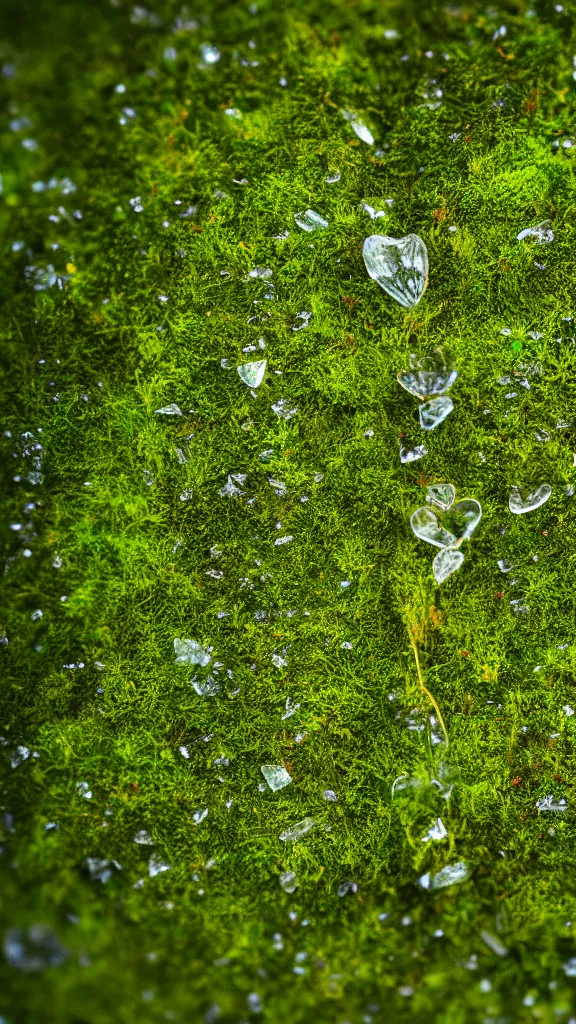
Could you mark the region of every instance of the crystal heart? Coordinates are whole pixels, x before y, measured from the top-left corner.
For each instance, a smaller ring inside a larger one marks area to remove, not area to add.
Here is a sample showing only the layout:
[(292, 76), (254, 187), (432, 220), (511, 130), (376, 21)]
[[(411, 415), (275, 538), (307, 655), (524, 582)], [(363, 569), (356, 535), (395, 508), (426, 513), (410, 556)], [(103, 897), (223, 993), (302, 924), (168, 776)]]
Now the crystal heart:
[(379, 235), (373, 235), (366, 238), (363, 247), (363, 257), (369, 276), (374, 280), (390, 295), (405, 308), (413, 308), (418, 304), (427, 286), (428, 280), (428, 256), (426, 246), (419, 236), (411, 234), (400, 239)]
[(523, 499), (517, 486), (513, 486), (509, 499), (509, 507), (511, 512), (515, 514), (523, 514), (535, 510), (544, 504), (550, 498), (552, 491), (551, 485), (543, 484), (538, 488), (529, 494)]
[(423, 429), (429, 431), (434, 429), (450, 414), (454, 407), (452, 399), (448, 396), (444, 395), (432, 399), (419, 407), (419, 414), (420, 424)]
[(436, 514), (429, 507), (421, 507), (412, 514), (410, 521), (413, 532), (420, 539), (441, 548), (459, 548), (463, 542), (471, 536), (481, 519), (482, 511), (479, 502), (474, 499), (464, 499), (452, 507), (446, 521), (450, 529), (446, 529), (438, 521)]

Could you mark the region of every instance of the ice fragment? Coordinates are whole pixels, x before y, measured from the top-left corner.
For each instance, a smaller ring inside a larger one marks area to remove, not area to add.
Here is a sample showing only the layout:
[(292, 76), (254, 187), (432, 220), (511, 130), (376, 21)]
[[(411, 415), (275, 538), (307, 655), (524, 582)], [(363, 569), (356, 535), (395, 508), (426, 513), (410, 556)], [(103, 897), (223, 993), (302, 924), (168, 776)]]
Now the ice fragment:
[(281, 841), (285, 841), (296, 842), (309, 832), (314, 827), (314, 820), (308, 817), (307, 817), (290, 828), (282, 832), (279, 837)]
[(182, 416), (183, 414), (177, 404), (173, 403), (169, 405), (155, 410), (155, 413), (158, 414), (176, 416)]
[(523, 230), (516, 236), (519, 241), (527, 238), (533, 241), (537, 244), (548, 244), (554, 241), (554, 234), (551, 221), (548, 219), (535, 226)]
[(366, 125), (359, 119), (357, 115), (342, 108), (341, 112), (342, 116), (350, 123), (353, 130), (357, 136), (359, 138), (367, 144), (371, 146), (374, 142), (374, 137)]
[(187, 665), (199, 665), (203, 667), (207, 666), (211, 659), (211, 654), (200, 646), (196, 641), (188, 639), (174, 639), (174, 648), (176, 656), (176, 664)]
[(468, 866), (463, 862), (459, 862), (453, 865), (447, 866), (433, 875), (427, 873), (420, 877), (419, 883), (423, 888), (434, 890), (444, 888), (463, 881), (468, 877)]
[(419, 460), (428, 454), (427, 450), (424, 445), (418, 445), (411, 449), (401, 443), (400, 448), (400, 460), (402, 464), (407, 464)]
[(537, 801), (535, 806), (537, 810), (545, 812), (563, 812), (567, 810), (567, 800), (564, 798), (556, 798), (550, 794), (545, 797)]
[(261, 771), (268, 785), (273, 792), (281, 789), (288, 785), (292, 782), (292, 777), (283, 766), (277, 765), (268, 765), (266, 764), (261, 766)]
[(419, 302), (428, 284), (428, 256), (426, 246), (419, 236), (412, 234), (400, 239), (379, 235), (368, 236), (363, 245), (363, 257), (369, 276), (379, 284), (382, 288), (405, 308), (414, 308)]
[(435, 823), (431, 826), (426, 834), (422, 839), (422, 842), (435, 841), (440, 841), (447, 837), (448, 833), (441, 819), (438, 817)]
[(398, 374), (397, 379), (402, 387), (417, 398), (423, 399), (442, 394), (449, 389), (457, 378), (458, 374), (455, 370), (448, 370), (440, 353), (436, 352), (431, 355), (419, 358), (414, 353), (410, 357), (410, 370)]

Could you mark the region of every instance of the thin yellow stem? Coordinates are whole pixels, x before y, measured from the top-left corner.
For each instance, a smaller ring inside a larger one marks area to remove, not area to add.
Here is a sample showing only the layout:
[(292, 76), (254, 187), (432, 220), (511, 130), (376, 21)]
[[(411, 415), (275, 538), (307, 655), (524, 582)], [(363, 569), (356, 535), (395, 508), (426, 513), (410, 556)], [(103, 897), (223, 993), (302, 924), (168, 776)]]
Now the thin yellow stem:
[(410, 643), (414, 653), (416, 664), (417, 672), (420, 688), (430, 701), (435, 710), (445, 738), (447, 746), (449, 744), (449, 739), (446, 727), (439, 707), (434, 697), (425, 685), (421, 668), (418, 649), (414, 639), (410, 634)]

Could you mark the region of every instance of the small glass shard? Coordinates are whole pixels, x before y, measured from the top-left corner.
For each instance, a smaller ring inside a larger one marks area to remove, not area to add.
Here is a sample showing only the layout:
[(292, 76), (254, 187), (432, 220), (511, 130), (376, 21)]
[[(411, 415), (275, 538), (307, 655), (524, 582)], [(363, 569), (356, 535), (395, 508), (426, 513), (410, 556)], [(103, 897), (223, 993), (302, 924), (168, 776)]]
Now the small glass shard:
[(296, 842), (309, 832), (314, 827), (314, 820), (308, 817), (307, 817), (290, 828), (282, 832), (279, 837), (281, 841), (285, 841)]
[(418, 445), (411, 449), (402, 444), (400, 446), (400, 460), (402, 464), (407, 464), (419, 460), (428, 454), (427, 450), (424, 445)]
[(556, 799), (553, 795), (550, 794), (536, 802), (536, 809), (543, 812), (565, 812), (568, 806), (567, 801), (565, 798)]
[(299, 709), (301, 705), (299, 703), (295, 703), (290, 697), (287, 697), (285, 705), (285, 713), (283, 714), (281, 719), (282, 721), (287, 719), (296, 713)]
[(544, 504), (550, 498), (552, 491), (551, 485), (546, 484), (542, 484), (539, 488), (527, 494), (525, 498), (522, 497), (518, 486), (513, 486), (509, 499), (509, 507), (511, 512), (515, 514), (523, 514), (535, 510)]
[(379, 235), (373, 235), (366, 238), (363, 247), (363, 257), (369, 276), (374, 280), (390, 295), (405, 308), (413, 308), (418, 304), (427, 286), (428, 280), (428, 256), (426, 246), (419, 236), (411, 234), (400, 239)]
[(156, 410), (155, 411), (156, 414), (160, 415), (182, 416), (183, 414), (178, 405), (174, 403)]
[(324, 178), (325, 182), (329, 184), (338, 183), (341, 179), (341, 171), (336, 171), (329, 174)]
[(214, 696), (220, 692), (220, 686), (217, 680), (211, 674), (203, 681), (199, 680), (197, 676), (194, 676), (192, 680), (192, 685), (194, 689), (199, 696)]
[(413, 353), (410, 358), (411, 369), (398, 374), (397, 379), (401, 386), (411, 394), (420, 399), (425, 399), (435, 395), (441, 395), (450, 388), (458, 376), (457, 371), (447, 369), (442, 356), (438, 351), (429, 356), (419, 358)]
[(170, 865), (163, 862), (159, 856), (154, 853), (150, 858), (148, 864), (148, 872), (151, 879), (160, 873), (170, 870)]
[(455, 546), (457, 542), (457, 537), (439, 524), (436, 514), (429, 507), (421, 507), (414, 512), (410, 519), (411, 526), (414, 533), (417, 537), (435, 546), (442, 548), (449, 548)]
[(446, 829), (441, 819), (438, 817), (429, 829), (425, 836), (422, 838), (422, 842), (435, 841), (440, 841), (446, 838), (448, 834)]
[(460, 547), (463, 541), (469, 539), (477, 527), (482, 516), (482, 511), (480, 503), (475, 499), (463, 499), (451, 508), (447, 520), (453, 533), (455, 533), (458, 538), (457, 546)]
[(360, 205), (360, 209), (368, 215), (372, 219), (379, 219), (388, 215), (386, 210), (378, 209), (366, 201), (362, 201)]
[(327, 789), (322, 792), (322, 798), (328, 802), (337, 802), (338, 800), (337, 794), (333, 790)]
[(419, 883), (423, 888), (434, 890), (444, 888), (463, 881), (468, 877), (468, 866), (463, 862), (459, 862), (453, 865), (447, 866), (432, 876), (430, 872), (420, 877)]
[(431, 485), (427, 487), (427, 501), (446, 512), (451, 507), (455, 499), (456, 492), (453, 484), (441, 484), (437, 485)]
[(255, 388), (259, 387), (263, 380), (267, 364), (267, 360), (257, 360), (259, 361), (249, 362), (238, 366), (237, 371), (241, 379), (248, 387)]
[(358, 890), (358, 884), (350, 880), (346, 880), (339, 885), (337, 890), (337, 894), (339, 897), (343, 897), (349, 893), (355, 894)]
[(174, 648), (176, 656), (176, 664), (185, 665), (199, 665), (203, 667), (207, 666), (211, 659), (211, 654), (200, 646), (196, 641), (188, 639), (174, 639)]
[(549, 244), (554, 241), (554, 233), (551, 221), (548, 219), (535, 226), (524, 229), (517, 236), (517, 240), (529, 239), (537, 244)]
[(296, 890), (298, 883), (296, 873), (292, 871), (286, 871), (281, 873), (279, 880), (283, 890), (289, 894), (292, 894)]
[(452, 399), (448, 396), (440, 396), (432, 399), (419, 407), (419, 414), (420, 424), (422, 428), (429, 431), (434, 429), (450, 414), (454, 407)]
[(464, 556), (461, 551), (448, 548), (443, 548), (435, 557), (433, 563), (433, 570), (434, 576), (438, 584), (443, 583), (446, 579), (460, 568), (464, 560)]
[(261, 765), (261, 771), (270, 789), (275, 792), (283, 788), (292, 782), (292, 777), (283, 766), (277, 765)]
[(149, 835), (147, 831), (143, 830), (137, 833), (134, 838), (134, 842), (139, 845), (154, 845), (153, 841)]
[(328, 221), (316, 212), (310, 209), (307, 210), (294, 215), (295, 223), (303, 230), (307, 232), (311, 232), (328, 228), (329, 224)]
[(350, 123), (353, 130), (357, 136), (368, 145), (373, 145), (374, 141), (374, 137), (366, 125), (359, 119), (357, 115), (349, 111), (342, 109), (341, 112), (342, 116)]
[(7, 930), (4, 939), (3, 947), (6, 960), (10, 966), (31, 973), (39, 973), (48, 968), (59, 966), (65, 962), (69, 955), (68, 951), (61, 943), (54, 931), (49, 927), (42, 924), (32, 924), (27, 929), (13, 928)]

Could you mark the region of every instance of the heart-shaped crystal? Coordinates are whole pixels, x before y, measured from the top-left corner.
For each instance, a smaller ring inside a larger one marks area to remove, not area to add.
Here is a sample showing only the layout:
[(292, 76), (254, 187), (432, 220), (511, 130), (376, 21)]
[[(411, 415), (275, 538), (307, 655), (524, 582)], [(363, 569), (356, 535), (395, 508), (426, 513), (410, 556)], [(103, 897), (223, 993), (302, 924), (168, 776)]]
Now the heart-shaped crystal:
[(398, 374), (397, 379), (401, 386), (411, 394), (420, 399), (428, 398), (434, 395), (440, 395), (449, 389), (457, 378), (458, 374), (456, 370), (448, 370), (440, 352), (435, 352), (431, 355), (418, 358), (414, 353), (410, 357), (410, 370)]
[(509, 507), (511, 512), (515, 514), (523, 514), (535, 510), (545, 503), (551, 495), (552, 489), (550, 485), (546, 484), (542, 484), (539, 488), (522, 498), (519, 488), (513, 485), (509, 500)]
[(456, 492), (454, 486), (449, 484), (428, 485), (427, 492), (427, 501), (446, 512), (452, 505), (455, 499)]
[(449, 514), (446, 518), (447, 529), (439, 523), (436, 515), (430, 508), (425, 506), (418, 509), (412, 514), (410, 521), (413, 532), (418, 538), (441, 548), (459, 548), (463, 542), (471, 536), (481, 519), (482, 511), (479, 502), (474, 499), (464, 499), (452, 507)]
[(267, 360), (258, 360), (260, 361), (248, 362), (237, 367), (237, 372), (244, 383), (251, 388), (259, 387), (263, 379), (267, 364)]
[(363, 247), (363, 256), (369, 276), (379, 284), (382, 288), (405, 308), (413, 308), (418, 304), (427, 286), (428, 280), (428, 256), (426, 246), (419, 236), (411, 234), (400, 239), (379, 235), (373, 235), (366, 238)]
[(419, 407), (419, 414), (420, 424), (423, 429), (429, 431), (434, 429), (450, 414), (454, 407), (452, 399), (448, 396), (444, 395), (432, 399)]
[(464, 556), (461, 551), (451, 548), (443, 548), (435, 557), (433, 563), (433, 573), (438, 584), (442, 583), (453, 573), (459, 569), (464, 560)]

